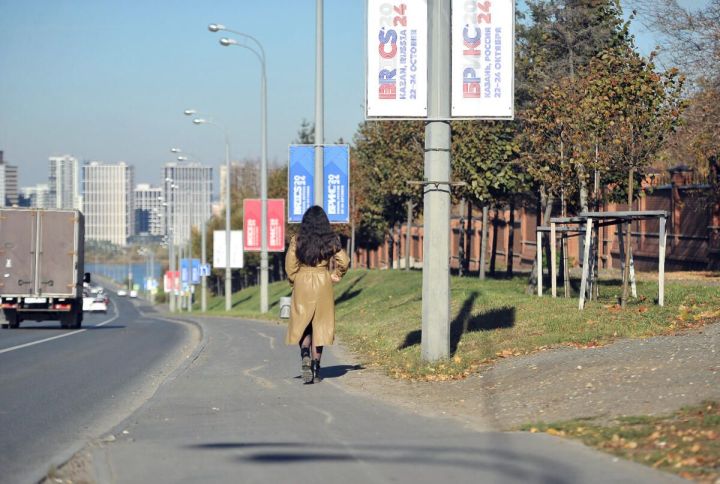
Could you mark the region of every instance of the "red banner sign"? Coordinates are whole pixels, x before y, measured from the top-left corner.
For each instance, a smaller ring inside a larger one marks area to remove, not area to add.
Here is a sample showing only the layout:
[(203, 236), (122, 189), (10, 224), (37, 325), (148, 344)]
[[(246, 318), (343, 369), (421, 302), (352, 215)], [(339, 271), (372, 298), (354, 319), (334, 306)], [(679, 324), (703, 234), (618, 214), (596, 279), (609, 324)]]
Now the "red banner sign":
[(180, 271), (167, 271), (164, 275), (164, 286), (163, 288), (165, 293), (176, 292), (180, 290)]
[[(273, 252), (283, 252), (285, 249), (285, 199), (267, 199), (267, 250)], [(244, 251), (261, 251), (261, 199), (245, 199), (243, 202), (243, 225)]]

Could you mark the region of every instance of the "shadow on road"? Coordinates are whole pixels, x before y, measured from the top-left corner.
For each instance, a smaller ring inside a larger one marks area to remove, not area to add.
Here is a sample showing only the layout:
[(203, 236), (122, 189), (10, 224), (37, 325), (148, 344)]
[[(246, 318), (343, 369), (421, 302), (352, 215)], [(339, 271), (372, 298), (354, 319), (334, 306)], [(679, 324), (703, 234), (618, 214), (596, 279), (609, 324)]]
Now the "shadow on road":
[[(322, 379), (338, 378), (344, 375), (350, 371), (361, 370), (366, 368), (361, 365), (333, 365), (335, 366), (321, 367), (321, 375)], [(299, 375), (294, 378), (297, 379), (301, 379), (303, 376)]]
[[(427, 446), (409, 445), (400, 443), (393, 445), (375, 443), (352, 445), (345, 449), (338, 449), (338, 445), (324, 444), (281, 442), (222, 442), (202, 444), (189, 446), (190, 449), (209, 450), (236, 450), (242, 453), (234, 458), (240, 463), (275, 464), (281, 465), (308, 462), (364, 462), (378, 464), (405, 464), (427, 466), (445, 466), (451, 468), (463, 467), (480, 471), (477, 482), (483, 482), (482, 476), (496, 482), (536, 482), (558, 484), (568, 484), (575, 481), (575, 472), (555, 459), (513, 451), (518, 442), (516, 438), (510, 438), (505, 434), (489, 433), (480, 446)], [(500, 441), (504, 441), (504, 449), (496, 448)]]

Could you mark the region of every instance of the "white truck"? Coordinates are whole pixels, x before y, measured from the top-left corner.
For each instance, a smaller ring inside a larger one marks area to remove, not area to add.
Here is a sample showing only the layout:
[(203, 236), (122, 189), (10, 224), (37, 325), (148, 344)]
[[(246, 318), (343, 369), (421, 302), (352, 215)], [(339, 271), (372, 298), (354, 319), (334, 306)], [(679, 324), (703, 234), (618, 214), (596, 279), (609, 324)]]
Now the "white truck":
[(18, 328), (22, 321), (59, 320), (62, 328), (78, 328), (82, 325), (83, 282), (89, 282), (89, 274), (84, 274), (84, 216), (79, 210), (46, 209), (0, 208), (0, 305), (4, 314), (3, 328)]

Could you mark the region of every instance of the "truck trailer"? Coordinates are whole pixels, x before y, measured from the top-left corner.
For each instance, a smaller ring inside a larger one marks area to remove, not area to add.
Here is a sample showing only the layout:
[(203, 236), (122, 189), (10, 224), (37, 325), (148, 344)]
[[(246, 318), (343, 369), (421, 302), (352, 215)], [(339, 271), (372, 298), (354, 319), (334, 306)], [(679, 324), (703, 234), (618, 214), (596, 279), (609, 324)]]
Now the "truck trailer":
[(83, 282), (89, 282), (89, 275), (84, 273), (84, 215), (78, 210), (9, 208), (1, 208), (0, 213), (0, 305), (5, 316), (4, 328), (18, 328), (22, 321), (58, 320), (62, 328), (79, 328), (82, 323)]

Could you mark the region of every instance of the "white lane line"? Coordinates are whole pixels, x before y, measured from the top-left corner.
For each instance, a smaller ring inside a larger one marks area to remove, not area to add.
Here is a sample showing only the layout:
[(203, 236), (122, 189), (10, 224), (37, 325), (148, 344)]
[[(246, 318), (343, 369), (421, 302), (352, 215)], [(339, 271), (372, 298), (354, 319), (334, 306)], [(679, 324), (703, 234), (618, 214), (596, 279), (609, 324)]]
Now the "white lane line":
[(275, 337), (269, 336), (259, 331), (255, 330), (254, 330), (258, 335), (265, 338), (269, 340), (270, 348), (274, 350), (275, 348)]
[(1, 354), (20, 349), (51, 341), (85, 332), (86, 331), (91, 328), (100, 327), (110, 323), (119, 317), (119, 313), (117, 312), (117, 308), (114, 301), (111, 301), (115, 315), (110, 319), (85, 329), (81, 329), (67, 333), (52, 337), (19, 345), (12, 347), (0, 350), (0, 354)]

